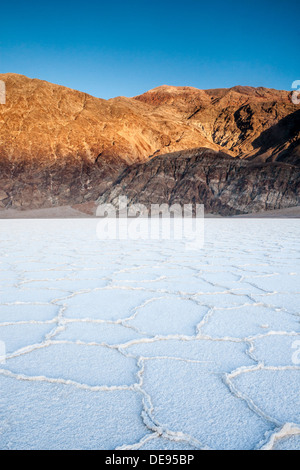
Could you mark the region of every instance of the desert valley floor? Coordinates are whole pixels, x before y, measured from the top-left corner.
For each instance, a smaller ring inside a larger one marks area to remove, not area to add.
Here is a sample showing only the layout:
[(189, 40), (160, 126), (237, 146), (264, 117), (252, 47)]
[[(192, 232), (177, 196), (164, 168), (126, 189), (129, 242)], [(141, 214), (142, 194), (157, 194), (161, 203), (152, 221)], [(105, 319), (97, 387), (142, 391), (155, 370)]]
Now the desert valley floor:
[(300, 449), (300, 272), (299, 267), (300, 221), (291, 219), (206, 219), (205, 224), (205, 245), (197, 251), (187, 250), (183, 241), (100, 241), (96, 236), (96, 220), (0, 220), (0, 343), (5, 351), (0, 366), (0, 449)]

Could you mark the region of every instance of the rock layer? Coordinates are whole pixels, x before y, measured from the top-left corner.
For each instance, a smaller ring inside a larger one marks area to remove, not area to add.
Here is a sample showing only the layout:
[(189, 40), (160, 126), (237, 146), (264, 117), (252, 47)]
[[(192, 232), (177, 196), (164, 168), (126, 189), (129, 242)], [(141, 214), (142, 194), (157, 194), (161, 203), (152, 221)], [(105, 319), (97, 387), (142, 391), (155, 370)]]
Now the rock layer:
[(178, 203), (184, 204), (195, 203), (204, 204), (206, 212), (224, 215), (244, 214), (266, 210), (279, 209), (300, 205), (300, 168), (286, 163), (259, 162), (235, 159), (224, 153), (201, 148), (156, 157), (150, 161), (143, 164), (136, 164), (125, 170), (114, 183), (99, 199), (98, 203), (112, 203), (117, 205), (119, 196), (128, 196), (129, 204), (138, 203), (145, 204), (149, 209), (152, 204), (161, 204), (166, 203), (170, 205)]
[(127, 167), (127, 163), (121, 159), (114, 159), (110, 157), (104, 157), (98, 162), (93, 163), (85, 159), (80, 161), (69, 158), (51, 164), (40, 166), (30, 161), (18, 162), (10, 161), (8, 158), (0, 160), (1, 189), (0, 196), (0, 209), (9, 209), (11, 208), (25, 210), (86, 203), (90, 201), (95, 201), (99, 193), (108, 189), (121, 170)]

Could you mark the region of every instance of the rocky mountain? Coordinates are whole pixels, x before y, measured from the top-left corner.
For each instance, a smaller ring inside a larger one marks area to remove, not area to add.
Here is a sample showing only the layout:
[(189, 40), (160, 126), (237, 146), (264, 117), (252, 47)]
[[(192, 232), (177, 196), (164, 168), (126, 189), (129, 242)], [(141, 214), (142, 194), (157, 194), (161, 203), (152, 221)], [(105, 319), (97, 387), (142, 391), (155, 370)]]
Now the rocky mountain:
[[(0, 75), (0, 79), (6, 83), (6, 105), (0, 105), (0, 156), (15, 162), (26, 161), (38, 162), (40, 167), (67, 159), (82, 161), (96, 162), (107, 156), (125, 160), (128, 163), (145, 160), (159, 148), (174, 151), (199, 145), (207, 146), (208, 141), (201, 131), (194, 126), (176, 117), (171, 110), (158, 111), (151, 106), (138, 100), (122, 97), (106, 100), (93, 97), (87, 94), (39, 80), (13, 74)], [(218, 144), (212, 144), (213, 149), (219, 149)]]
[[(179, 119), (188, 123), (199, 130), (211, 144), (218, 145), (230, 155), (261, 161), (284, 161), (288, 159), (299, 144), (300, 134), (300, 107), (291, 102), (291, 96), (289, 92), (268, 89), (236, 86), (230, 89), (204, 90), (187, 87), (177, 87), (161, 86), (135, 98), (135, 99), (151, 105), (158, 111), (162, 112), (173, 111)], [(299, 146), (296, 154), (292, 159), (293, 163), (300, 163)]]
[(117, 206), (119, 196), (127, 195), (129, 204), (142, 203), (150, 209), (151, 204), (176, 204), (203, 203), (207, 212), (224, 215), (232, 215), (256, 212), (273, 209), (281, 209), (300, 205), (300, 167), (278, 162), (263, 162), (235, 159), (222, 152), (218, 152), (203, 148), (199, 148), (156, 157), (145, 163), (135, 164), (124, 170), (109, 190), (103, 193), (99, 199), (98, 203), (111, 203)]
[(75, 159), (71, 157), (41, 165), (37, 162), (26, 161), (15, 162), (5, 158), (0, 158), (0, 210), (11, 208), (25, 210), (86, 203), (90, 201), (95, 201), (99, 195), (109, 187), (122, 170), (128, 166), (123, 160), (107, 156), (102, 158), (100, 162), (91, 162), (85, 159)]
[[(289, 183), (292, 189), (288, 189), (280, 202), (271, 197), (265, 207), (281, 204), (295, 205), (297, 168), (300, 162), (300, 108), (290, 101), (290, 93), (262, 88), (236, 87), (230, 89), (200, 90), (189, 87), (174, 87), (162, 86), (134, 98), (121, 97), (105, 100), (60, 86), (14, 74), (0, 74), (0, 79), (6, 83), (6, 104), (0, 104), (0, 209), (10, 208), (27, 209), (84, 203), (95, 200), (103, 194), (109, 200), (108, 189), (117, 187), (120, 176), (128, 178), (129, 172), (143, 171), (147, 179), (148, 168), (155, 168), (161, 155), (172, 154), (169, 161), (193, 162), (184, 156), (184, 150), (199, 148), (211, 149), (218, 156), (213, 165), (221, 165), (213, 178), (222, 178), (223, 162), (228, 160), (236, 172), (235, 185), (247, 188), (239, 181), (246, 170), (256, 175), (262, 167), (264, 178), (272, 178), (265, 184), (260, 179), (258, 183), (270, 187), (275, 176), (279, 174), (280, 192)], [(162, 195), (167, 193), (167, 171), (161, 186)], [(197, 171), (208, 163), (203, 160)], [(290, 200), (290, 191), (294, 191), (294, 197)], [(150, 180), (143, 183), (149, 188)]]

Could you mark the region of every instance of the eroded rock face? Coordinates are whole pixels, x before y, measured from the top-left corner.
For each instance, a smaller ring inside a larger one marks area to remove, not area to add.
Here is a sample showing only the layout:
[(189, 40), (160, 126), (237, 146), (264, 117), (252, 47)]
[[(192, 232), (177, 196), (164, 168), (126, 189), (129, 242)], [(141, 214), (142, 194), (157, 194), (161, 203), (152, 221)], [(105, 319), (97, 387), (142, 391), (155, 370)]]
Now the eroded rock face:
[(118, 175), (123, 169), (127, 167), (127, 163), (120, 159), (117, 160), (107, 157), (95, 163), (85, 160), (78, 161), (71, 158), (40, 167), (33, 162), (29, 161), (19, 162), (12, 162), (7, 159), (0, 159), (1, 190), (0, 195), (0, 209), (7, 209), (11, 208), (23, 210), (43, 208), (76, 204), (80, 204), (91, 201), (95, 201), (100, 192), (107, 190)]
[[(295, 203), (297, 168), (300, 163), (299, 137), (300, 127), (300, 108), (292, 103), (288, 92), (261, 88), (241, 87), (206, 91), (188, 87), (160, 87), (134, 98), (119, 97), (109, 100), (102, 100), (74, 90), (14, 74), (5, 74), (0, 76), (6, 85), (6, 103), (0, 105), (0, 209), (11, 208), (26, 209), (87, 203), (95, 200), (112, 186), (124, 170), (133, 177), (137, 167), (128, 168), (133, 164), (147, 162), (154, 158), (153, 169), (158, 163), (155, 157), (173, 152), (202, 147), (227, 153), (219, 156), (226, 160), (230, 158), (230, 179), (236, 171), (235, 181), (225, 190), (234, 192), (227, 197), (239, 197), (242, 208), (245, 199), (251, 197), (252, 185), (262, 167), (264, 178), (269, 178), (268, 182), (260, 178), (256, 181), (265, 195), (265, 187), (270, 189), (264, 207), (276, 208), (280, 204)], [(209, 179), (206, 187), (214, 194), (223, 184), (223, 179), (227, 174), (227, 162), (223, 170), (222, 162), (218, 160), (217, 170), (213, 167), (204, 177)], [(192, 160), (184, 158), (187, 164), (192, 165), (187, 174), (191, 181), (191, 188), (186, 187), (187, 194), (193, 195), (193, 173), (196, 169)], [(160, 173), (160, 178), (164, 178), (162, 186), (168, 188), (168, 173), (166, 168)], [(250, 160), (254, 163), (244, 167), (241, 162), (234, 163), (233, 157)], [(145, 175), (139, 175), (147, 186), (148, 165), (141, 166), (139, 171), (145, 171)], [(286, 185), (284, 200), (275, 194)], [(182, 194), (179, 185), (180, 173), (175, 178), (178, 195)], [(290, 167), (273, 166), (273, 162), (289, 163)], [(241, 185), (242, 175), (248, 171), (246, 182)], [(139, 181), (132, 181), (132, 190), (135, 183), (138, 192)], [(268, 161), (271, 166), (255, 166)], [(206, 203), (212, 209), (217, 210), (217, 206)], [(207, 200), (213, 200), (208, 191)], [(237, 190), (234, 185), (244, 189)]]
[(148, 208), (153, 204), (188, 204), (192, 202), (204, 204), (206, 212), (224, 215), (244, 214), (266, 210), (296, 206), (300, 204), (300, 167), (284, 163), (258, 162), (235, 159), (224, 153), (201, 148), (159, 156), (144, 164), (135, 164), (124, 171), (108, 191), (100, 196), (98, 203), (112, 203), (117, 205), (119, 196), (128, 196), (129, 204), (138, 203), (145, 204)]
[[(86, 160), (93, 163), (107, 156), (124, 159), (129, 163), (146, 159), (158, 149), (167, 147), (164, 153), (198, 145), (207, 145), (207, 140), (197, 128), (175, 118), (172, 112), (156, 111), (152, 106), (136, 100), (122, 97), (106, 100), (93, 97), (87, 94), (43, 81), (12, 74), (0, 75), (0, 79), (6, 82), (6, 105), (0, 105), (0, 156), (15, 161), (35, 161), (41, 166), (63, 159)], [(212, 147), (218, 149), (218, 144)]]
[[(299, 145), (300, 131), (300, 107), (291, 102), (291, 93), (263, 88), (241, 87), (237, 86), (230, 89), (204, 90), (187, 87), (174, 87), (162, 86), (136, 97), (135, 99), (151, 105), (159, 111), (167, 111), (173, 109), (179, 118), (198, 128), (209, 141), (220, 146), (230, 155), (255, 159), (261, 161), (272, 161), (288, 159), (295, 147)], [(297, 158), (293, 161), (300, 163), (299, 152)]]

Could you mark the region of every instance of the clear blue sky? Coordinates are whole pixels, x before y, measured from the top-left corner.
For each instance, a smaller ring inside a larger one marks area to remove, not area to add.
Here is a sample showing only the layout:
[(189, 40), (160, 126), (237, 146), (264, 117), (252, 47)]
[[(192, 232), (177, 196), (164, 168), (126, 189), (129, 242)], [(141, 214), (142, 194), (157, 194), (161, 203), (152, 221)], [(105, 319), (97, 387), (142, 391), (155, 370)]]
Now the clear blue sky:
[(13, 72), (71, 87), (99, 97), (108, 98), (120, 95), (133, 96), (162, 84), (195, 86), (203, 89), (238, 85), (263, 86), (288, 90), (294, 80), (300, 79), (299, 54), (299, 2), (286, 0), (221, 1), (173, 0), (75, 1), (53, 0), (49, 2), (21, 0), (0, 2), (0, 73)]

